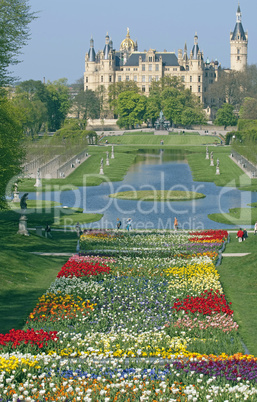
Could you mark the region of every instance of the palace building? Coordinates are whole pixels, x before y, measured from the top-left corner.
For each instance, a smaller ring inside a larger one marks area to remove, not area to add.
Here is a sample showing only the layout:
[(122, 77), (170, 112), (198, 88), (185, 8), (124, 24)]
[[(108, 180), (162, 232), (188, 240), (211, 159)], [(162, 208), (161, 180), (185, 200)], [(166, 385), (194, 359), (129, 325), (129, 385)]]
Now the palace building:
[[(148, 96), (152, 80), (158, 81), (165, 76), (178, 77), (184, 82), (185, 88), (190, 89), (198, 97), (205, 107), (211, 107), (212, 100), (208, 98), (208, 88), (213, 82), (218, 80), (221, 71), (221, 67), (218, 61), (211, 61), (207, 58), (204, 62), (204, 56), (198, 45), (198, 37), (196, 33), (194, 39), (194, 43), (190, 52), (188, 53), (186, 43), (183, 50), (179, 48), (177, 56), (174, 52), (170, 52), (165, 50), (161, 52), (154, 49), (150, 49), (142, 52), (138, 50), (138, 44), (131, 39), (129, 30), (128, 28), (126, 38), (122, 41), (118, 50), (113, 49), (113, 43), (108, 34), (106, 35), (104, 48), (96, 54), (94, 47), (94, 41), (92, 37), (90, 41), (90, 48), (85, 58), (84, 90), (95, 90), (103, 85), (108, 92), (108, 87), (112, 84), (117, 82), (132, 81), (136, 82), (140, 90)], [(234, 31), (230, 35), (231, 57), (231, 69), (239, 71), (245, 67), (247, 62), (247, 53), (248, 35), (244, 31), (241, 21), (241, 12), (240, 7), (238, 4), (236, 25)]]

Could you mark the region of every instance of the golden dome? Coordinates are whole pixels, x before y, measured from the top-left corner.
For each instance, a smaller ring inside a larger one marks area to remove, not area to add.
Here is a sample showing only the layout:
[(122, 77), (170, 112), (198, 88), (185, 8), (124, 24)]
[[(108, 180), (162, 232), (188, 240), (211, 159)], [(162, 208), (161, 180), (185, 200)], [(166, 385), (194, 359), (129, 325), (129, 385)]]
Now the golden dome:
[(133, 51), (136, 49), (136, 45), (134, 41), (130, 38), (129, 28), (127, 28), (127, 34), (125, 39), (121, 42), (120, 48), (121, 52), (122, 50)]

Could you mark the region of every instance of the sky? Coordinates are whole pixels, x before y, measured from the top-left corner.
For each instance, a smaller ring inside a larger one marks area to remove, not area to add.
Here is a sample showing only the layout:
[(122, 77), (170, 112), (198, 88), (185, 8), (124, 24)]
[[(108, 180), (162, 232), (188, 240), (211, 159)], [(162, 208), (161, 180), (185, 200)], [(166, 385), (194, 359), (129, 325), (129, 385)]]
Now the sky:
[[(138, 51), (153, 49), (160, 51), (167, 50), (178, 54), (178, 49), (183, 49), (186, 41), (189, 54), (193, 46), (195, 32), (197, 32), (199, 48), (204, 54), (204, 59), (218, 60), (222, 67), (230, 68), (230, 31), (233, 31), (236, 23), (237, 0), (160, 0), (153, 3), (148, 0), (131, 0), (127, 1), (115, 0), (28, 0), (32, 11), (37, 12), (38, 18), (30, 24), (31, 37), (19, 58), (22, 62), (18, 65), (11, 68), (13, 75), (21, 81), (30, 80), (53, 81), (63, 78), (67, 78), (69, 84), (74, 83), (84, 75), (85, 54), (89, 51), (91, 35), (94, 40), (95, 51), (103, 50), (105, 42), (105, 36), (107, 32), (113, 41), (114, 49), (119, 50), (120, 43), (126, 36), (128, 26), (131, 38), (138, 41)], [(241, 0), (240, 5), (242, 13), (242, 23), (245, 31), (248, 31), (248, 64), (257, 64), (257, 54), (256, 50), (257, 36), (257, 26), (256, 22), (257, 8), (257, 0)]]

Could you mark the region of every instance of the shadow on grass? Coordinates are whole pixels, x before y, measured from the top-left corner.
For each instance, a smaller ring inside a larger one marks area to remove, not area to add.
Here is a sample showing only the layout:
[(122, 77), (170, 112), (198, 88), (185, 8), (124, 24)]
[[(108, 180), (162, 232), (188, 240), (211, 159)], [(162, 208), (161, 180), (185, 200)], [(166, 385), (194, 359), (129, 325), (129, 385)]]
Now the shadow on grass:
[(11, 328), (17, 329), (21, 329), (25, 325), (27, 317), (34, 308), (36, 306), (38, 298), (46, 291), (42, 288), (35, 291), (26, 291), (26, 293), (14, 290), (9, 291), (1, 292), (0, 299), (0, 333), (7, 333)]

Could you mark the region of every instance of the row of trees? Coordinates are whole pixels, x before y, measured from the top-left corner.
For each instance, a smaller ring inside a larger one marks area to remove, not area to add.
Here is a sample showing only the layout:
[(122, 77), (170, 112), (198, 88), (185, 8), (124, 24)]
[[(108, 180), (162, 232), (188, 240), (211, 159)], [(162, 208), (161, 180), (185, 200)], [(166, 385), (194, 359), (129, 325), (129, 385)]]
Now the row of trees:
[(6, 208), (6, 202), (5, 193), (7, 184), (11, 178), (20, 173), (22, 160), (24, 156), (22, 144), (23, 132), (18, 109), (7, 99), (5, 87), (12, 84), (13, 80), (9, 71), (10, 66), (18, 63), (18, 56), (22, 48), (29, 38), (29, 23), (35, 18), (34, 14), (30, 12), (30, 8), (26, 0), (22, 1), (18, 0), (1, 0), (0, 5), (0, 101), (0, 209)]
[(15, 94), (12, 100), (14, 104), (21, 112), (22, 116), (21, 120), (24, 132), (32, 137), (41, 130), (46, 131), (56, 131), (61, 127), (71, 106), (71, 102), (69, 93), (69, 89), (67, 84), (67, 80), (63, 78), (56, 81), (44, 84), (40, 81), (29, 80), (21, 83), (15, 88)]
[[(165, 116), (171, 123), (188, 126), (192, 124), (201, 124), (207, 121), (198, 98), (185, 88), (181, 81), (175, 77), (163, 77), (160, 81), (152, 81), (149, 98), (140, 93), (137, 84), (133, 81), (119, 82), (111, 84), (107, 94), (103, 87), (99, 87), (98, 91), (94, 92), (89, 90), (85, 92), (81, 86), (79, 94), (74, 99), (73, 105), (76, 115), (85, 119), (89, 118), (93, 119), (106, 117), (110, 111), (118, 118), (117, 124), (121, 127), (129, 128), (146, 122), (153, 126), (159, 116), (161, 109)], [(103, 101), (107, 98), (108, 102)]]
[[(208, 96), (214, 99), (215, 103), (215, 109), (217, 110), (221, 108), (224, 103), (229, 103), (227, 104), (233, 105), (234, 109), (240, 116), (240, 118), (249, 118), (242, 116), (243, 110), (241, 109), (245, 102), (245, 99), (248, 98), (257, 100), (257, 65), (248, 65), (244, 71), (240, 72), (228, 70), (223, 70), (220, 75), (218, 81), (216, 81), (210, 86)], [(257, 118), (257, 114), (256, 113), (254, 118)], [(248, 109), (249, 103), (246, 108)], [(246, 112), (246, 109), (243, 111)]]

